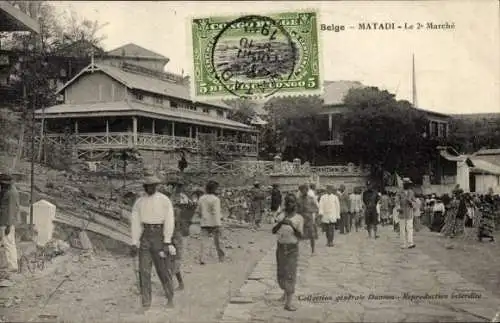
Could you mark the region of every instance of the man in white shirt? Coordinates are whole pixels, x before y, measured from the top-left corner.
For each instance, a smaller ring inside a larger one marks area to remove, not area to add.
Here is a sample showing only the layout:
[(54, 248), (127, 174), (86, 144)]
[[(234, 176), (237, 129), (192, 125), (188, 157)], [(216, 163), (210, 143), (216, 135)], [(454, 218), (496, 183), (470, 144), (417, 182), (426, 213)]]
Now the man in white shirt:
[(340, 218), (340, 203), (338, 198), (335, 192), (333, 185), (326, 185), (327, 192), (321, 196), (319, 203), (319, 209), (318, 213), (321, 219), (323, 230), (326, 234), (328, 248), (334, 246), (333, 242), (334, 238), (335, 224)]
[(175, 223), (173, 205), (169, 198), (163, 194), (157, 191), (157, 185), (162, 183), (157, 176), (150, 175), (145, 177), (143, 186), (146, 194), (138, 198), (133, 207), (131, 216), (132, 256), (139, 254), (139, 264), (140, 286), (142, 299), (143, 311), (149, 310), (151, 303), (151, 270), (153, 263), (161, 282), (168, 301), (167, 307), (173, 307), (173, 298), (174, 294), (172, 278), (174, 261), (176, 250), (172, 243), (172, 239)]

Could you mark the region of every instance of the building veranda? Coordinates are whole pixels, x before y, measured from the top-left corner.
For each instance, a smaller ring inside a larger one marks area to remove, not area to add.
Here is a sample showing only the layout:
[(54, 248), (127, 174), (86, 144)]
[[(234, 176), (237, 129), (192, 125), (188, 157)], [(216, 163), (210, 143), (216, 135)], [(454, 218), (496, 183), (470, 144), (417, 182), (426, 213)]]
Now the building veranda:
[[(253, 159), (257, 156), (258, 134), (254, 127), (228, 119), (228, 114), (232, 108), (220, 101), (202, 102), (192, 102), (189, 93), (189, 79), (182, 76), (164, 72), (159, 68), (162, 64), (154, 66), (150, 62), (156, 58), (147, 57), (148, 51), (136, 45), (130, 44), (124, 46), (124, 50), (136, 50), (132, 54), (116, 57), (111, 56), (90, 64), (58, 90), (62, 103), (51, 107), (36, 110), (35, 117), (43, 122), (44, 146), (63, 145), (71, 137), (75, 155), (84, 160), (98, 160), (109, 151), (131, 148), (139, 150), (142, 156), (150, 163), (172, 164), (177, 162), (179, 151), (199, 157), (211, 145), (226, 155), (240, 159)], [(165, 63), (169, 60), (161, 57), (155, 60)], [(40, 144), (40, 137), (36, 137), (36, 143)], [(135, 59), (134, 64), (130, 63), (131, 57)]]

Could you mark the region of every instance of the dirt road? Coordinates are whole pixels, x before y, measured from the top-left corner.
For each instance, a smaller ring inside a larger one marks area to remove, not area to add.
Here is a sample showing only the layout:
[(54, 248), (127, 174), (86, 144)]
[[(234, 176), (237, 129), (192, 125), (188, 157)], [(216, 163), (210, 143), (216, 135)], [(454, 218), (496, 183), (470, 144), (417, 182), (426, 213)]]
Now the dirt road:
[[(60, 266), (49, 276), (35, 280), (27, 279), (13, 287), (0, 289), (0, 298), (10, 298), (16, 300), (7, 308), (1, 308), (5, 321), (98, 322), (169, 322), (210, 322), (218, 319), (223, 311), (229, 296), (237, 291), (257, 261), (262, 258), (274, 241), (269, 228), (254, 232), (246, 228), (227, 228), (224, 232), (224, 240), (229, 257), (224, 264), (216, 263), (215, 250), (213, 250), (213, 261), (204, 266), (197, 265), (196, 260), (197, 240), (193, 238), (186, 238), (186, 249), (183, 269), (185, 277), (186, 289), (176, 293), (175, 299), (176, 305), (175, 309), (165, 309), (166, 301), (158, 278), (153, 274), (153, 308), (145, 315), (135, 314), (140, 307), (140, 301), (134, 273), (134, 259), (124, 255), (112, 254), (107, 250), (97, 251), (92, 259), (75, 256), (64, 266)], [(94, 245), (99, 247), (100, 242), (93, 239)]]

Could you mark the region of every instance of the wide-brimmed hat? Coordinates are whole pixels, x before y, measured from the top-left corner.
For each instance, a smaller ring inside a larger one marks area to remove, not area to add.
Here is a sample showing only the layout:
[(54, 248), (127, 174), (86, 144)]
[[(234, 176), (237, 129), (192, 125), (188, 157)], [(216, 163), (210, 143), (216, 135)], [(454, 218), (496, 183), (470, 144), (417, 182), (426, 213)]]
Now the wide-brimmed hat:
[(162, 183), (162, 181), (155, 175), (148, 175), (144, 177), (143, 185), (157, 185)]
[(412, 182), (410, 178), (406, 177), (404, 178), (403, 179), (403, 183), (406, 184), (411, 184)]

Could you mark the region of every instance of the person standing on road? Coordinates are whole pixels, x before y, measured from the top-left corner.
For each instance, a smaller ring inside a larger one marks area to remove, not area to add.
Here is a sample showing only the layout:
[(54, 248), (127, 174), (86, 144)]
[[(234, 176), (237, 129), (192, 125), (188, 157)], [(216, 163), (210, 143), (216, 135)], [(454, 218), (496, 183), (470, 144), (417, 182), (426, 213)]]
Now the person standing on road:
[(414, 228), (415, 232), (419, 232), (422, 226), (421, 225), (421, 217), (423, 209), (423, 202), (421, 197), (417, 196), (416, 196), (415, 200), (414, 211)]
[(350, 233), (351, 227), (350, 211), (349, 200), (349, 196), (347, 192), (346, 191), (345, 185), (341, 184), (338, 191), (338, 197), (340, 205), (340, 232), (341, 234), (345, 234)]
[(380, 202), (379, 201), (380, 207), (380, 217), (382, 226), (389, 224), (390, 214), (391, 216), (390, 209), (390, 198), (387, 193), (387, 192), (384, 191), (381, 195)]
[(173, 205), (169, 198), (163, 194), (157, 191), (157, 186), (162, 183), (156, 175), (146, 175), (143, 186), (146, 194), (138, 198), (133, 207), (131, 216), (132, 256), (139, 254), (139, 274), (143, 311), (149, 310), (151, 303), (151, 269), (153, 264), (161, 282), (168, 301), (167, 307), (174, 307), (173, 301), (174, 293), (172, 281), (173, 258), (176, 254), (176, 249), (172, 243), (172, 237), (174, 230), (175, 222)]
[(271, 202), (270, 209), (272, 213), (272, 217), (275, 219), (280, 212), (281, 211), (282, 197), (281, 193), (279, 189), (279, 185), (278, 184), (274, 184), (272, 185), (271, 198)]
[(369, 238), (373, 237), (372, 236), (372, 232), (375, 239), (380, 238), (377, 234), (378, 215), (377, 212), (377, 204), (379, 199), (379, 195), (374, 186), (375, 185), (370, 182), (367, 183), (368, 189), (363, 193), (362, 198), (364, 204), (365, 216), (365, 222), (368, 233)]
[(403, 190), (399, 193), (400, 208), (401, 210), (399, 214), (400, 226), (400, 236), (402, 240), (401, 248), (405, 249), (408, 248), (415, 248), (415, 244), (413, 242), (413, 220), (415, 204), (415, 194), (411, 187), (412, 181), (408, 178), (403, 178)]
[(362, 229), (363, 220), (363, 216), (362, 212), (363, 208), (363, 204), (361, 194), (361, 190), (359, 187), (355, 187), (353, 192), (349, 196), (350, 201), (349, 203), (351, 216), (353, 220), (356, 232), (358, 232), (361, 227)]
[(302, 216), (304, 221), (303, 238), (305, 240), (310, 240), (311, 253), (315, 255), (315, 242), (318, 238), (317, 226), (314, 220), (314, 214), (318, 211), (316, 202), (313, 197), (308, 195), (308, 186), (305, 184), (299, 186), (300, 197), (297, 200), (297, 207), (296, 211)]
[(18, 272), (18, 262), (16, 242), (15, 231), (15, 226), (19, 223), (20, 209), (20, 203), (19, 194), (15, 186), (13, 177), (7, 174), (0, 174), (0, 241), (4, 247), (9, 271), (14, 272)]
[(174, 257), (174, 263), (173, 270), (178, 283), (178, 290), (184, 290), (184, 283), (181, 270), (183, 243), (183, 234), (185, 234), (187, 229), (187, 234), (189, 234), (189, 225), (191, 220), (189, 216), (190, 211), (189, 206), (191, 201), (183, 191), (183, 184), (180, 180), (175, 183), (175, 188), (171, 198), (174, 207), (175, 221), (174, 231), (173, 233), (172, 242), (176, 249), (176, 254)]
[(299, 242), (302, 237), (303, 231), (304, 220), (302, 216), (296, 212), (296, 207), (297, 203), (295, 194), (290, 193), (286, 195), (284, 203), (284, 211), (278, 217), (278, 223), (272, 228), (272, 233), (278, 235), (276, 252), (277, 266), (277, 278), (279, 286), (285, 292), (280, 300), (285, 302), (284, 308), (289, 311), (295, 311), (296, 307), (292, 303), (295, 290), (297, 271), (299, 252)]
[(261, 223), (265, 207), (265, 195), (260, 186), (260, 182), (255, 182), (251, 194), (251, 199), (250, 211), (252, 215), (252, 225), (254, 229), (259, 228)]
[(224, 262), (225, 254), (222, 244), (220, 240), (221, 236), (222, 215), (221, 210), (221, 201), (217, 195), (217, 191), (220, 185), (215, 181), (211, 180), (206, 184), (205, 194), (200, 197), (194, 216), (200, 218), (201, 234), (200, 241), (199, 262), (201, 265), (205, 265), (205, 254), (209, 239), (212, 237), (218, 254), (219, 262)]
[(340, 203), (338, 198), (335, 192), (333, 185), (329, 184), (326, 188), (327, 188), (327, 193), (323, 194), (320, 199), (319, 204), (319, 209), (318, 214), (321, 220), (323, 230), (326, 234), (327, 244), (328, 247), (333, 247), (334, 245), (333, 240), (334, 242), (335, 223), (341, 218), (340, 211)]
[(495, 241), (493, 234), (495, 227), (495, 217), (496, 207), (493, 194), (493, 190), (490, 188), (487, 195), (485, 195), (480, 203), (479, 210), (481, 215), (479, 219), (478, 237), (478, 241), (481, 242), (483, 238), (489, 238), (491, 243)]

